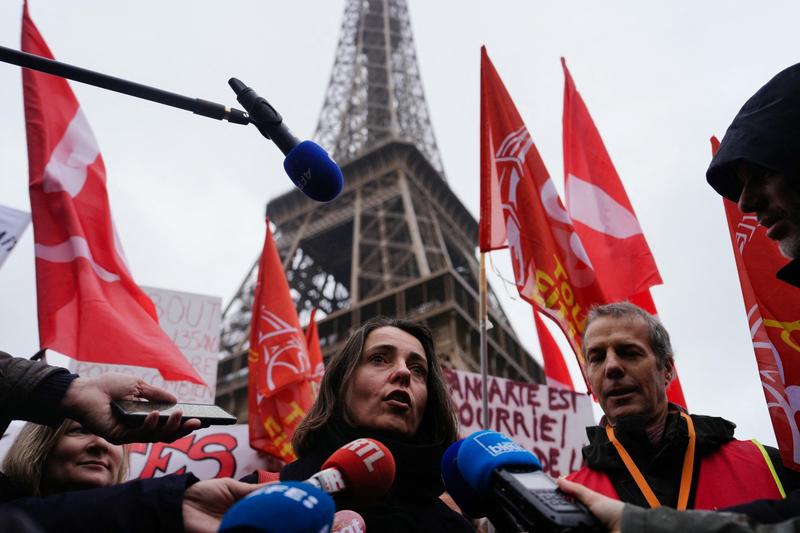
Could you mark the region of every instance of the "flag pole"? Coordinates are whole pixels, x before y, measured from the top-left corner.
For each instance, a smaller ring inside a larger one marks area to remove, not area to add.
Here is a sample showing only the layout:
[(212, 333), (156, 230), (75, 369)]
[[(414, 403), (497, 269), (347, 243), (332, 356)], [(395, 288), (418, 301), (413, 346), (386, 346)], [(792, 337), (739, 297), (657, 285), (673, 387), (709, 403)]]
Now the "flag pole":
[(485, 265), (485, 252), (481, 251), (480, 256), (479, 308), (480, 321), (480, 361), (482, 389), (481, 395), (482, 399), (482, 425), (483, 429), (489, 429), (488, 392), (488, 351), (487, 328), (488, 316), (487, 293), (487, 285)]

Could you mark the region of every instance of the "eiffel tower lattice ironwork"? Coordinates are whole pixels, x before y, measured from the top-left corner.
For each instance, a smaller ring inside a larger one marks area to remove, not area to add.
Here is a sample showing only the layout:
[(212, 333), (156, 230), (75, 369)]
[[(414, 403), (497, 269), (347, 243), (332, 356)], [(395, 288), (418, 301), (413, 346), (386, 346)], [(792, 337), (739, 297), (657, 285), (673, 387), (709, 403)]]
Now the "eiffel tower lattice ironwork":
[[(406, 0), (348, 0), (333, 72), (315, 136), (338, 160), (345, 176), (345, 189), (337, 200), (320, 205), (294, 190), (270, 201), (266, 210), (276, 229), (276, 242), (302, 324), (314, 308), (319, 309), (318, 329), (325, 359), (342, 347), (351, 332), (369, 317), (380, 315), (398, 316), (426, 322), (434, 334), (437, 350), (445, 366), (474, 371), (479, 369), (477, 222), (446, 184), (418, 73)], [(217, 402), (240, 417), (247, 415), (247, 353), (252, 300), (257, 270), (257, 260), (223, 315), (222, 344), (226, 354), (219, 366)], [(495, 298), (490, 292), (489, 373), (525, 381), (544, 382), (542, 369), (522, 347)]]

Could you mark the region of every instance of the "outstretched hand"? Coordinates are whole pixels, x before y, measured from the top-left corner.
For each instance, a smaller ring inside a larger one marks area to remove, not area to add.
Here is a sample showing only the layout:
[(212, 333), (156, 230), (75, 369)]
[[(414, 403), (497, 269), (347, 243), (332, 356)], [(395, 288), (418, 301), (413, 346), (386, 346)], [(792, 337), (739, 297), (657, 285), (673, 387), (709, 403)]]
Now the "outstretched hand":
[(141, 425), (133, 427), (125, 425), (112, 411), (111, 404), (112, 400), (132, 400), (143, 399), (156, 402), (175, 403), (176, 397), (165, 390), (155, 387), (136, 377), (117, 373), (109, 373), (93, 378), (78, 377), (71, 383), (62, 401), (62, 407), (68, 417), (78, 421), (87, 429), (114, 444), (120, 444), (132, 442), (171, 442), (201, 427), (201, 422), (197, 419), (191, 419), (181, 423), (182, 411), (174, 411), (163, 425), (158, 423), (159, 412), (155, 411), (148, 414)]
[(580, 484), (561, 478), (557, 480), (558, 488), (566, 494), (575, 498), (588, 508), (591, 513), (612, 533), (619, 533), (621, 528), (621, 521), (624, 503), (605, 496), (590, 489)]
[(184, 528), (187, 533), (213, 533), (217, 532), (223, 516), (232, 505), (251, 492), (264, 486), (266, 484), (251, 484), (238, 481), (228, 478), (220, 478), (197, 482), (185, 491), (182, 506)]

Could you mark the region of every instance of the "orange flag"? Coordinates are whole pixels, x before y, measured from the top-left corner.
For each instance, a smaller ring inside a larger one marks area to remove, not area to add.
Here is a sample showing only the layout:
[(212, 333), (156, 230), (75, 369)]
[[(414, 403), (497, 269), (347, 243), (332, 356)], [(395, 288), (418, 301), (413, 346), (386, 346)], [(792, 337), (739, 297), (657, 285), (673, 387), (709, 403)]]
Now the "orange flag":
[(249, 430), (251, 447), (288, 462), (296, 459), (291, 443), (292, 434), (312, 405), (314, 396), (311, 380), (312, 370), (305, 337), (299, 323), (279, 256), (267, 221), (265, 243), (259, 263), (258, 278), (254, 294), (248, 363), (249, 375)]

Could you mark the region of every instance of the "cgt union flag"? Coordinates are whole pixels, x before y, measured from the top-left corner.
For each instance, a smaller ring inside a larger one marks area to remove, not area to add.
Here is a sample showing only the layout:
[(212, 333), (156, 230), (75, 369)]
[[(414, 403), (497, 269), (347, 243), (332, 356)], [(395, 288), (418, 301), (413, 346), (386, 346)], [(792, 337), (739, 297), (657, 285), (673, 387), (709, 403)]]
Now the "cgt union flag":
[(585, 366), (581, 348), (581, 338), (585, 325), (586, 314), (592, 305), (605, 301), (594, 270), (532, 139), (483, 46), (481, 52), (481, 178), (480, 247), (482, 252), (509, 247), (518, 291), (521, 297), (554, 319), (566, 335), (584, 370)]
[(315, 319), (317, 310), (315, 307), (311, 312), (305, 336), (308, 352), (311, 371), (311, 380), (315, 398), (317, 396), (322, 378), (324, 374), (324, 367), (322, 351), (320, 343), (317, 324)]
[[(774, 272), (786, 264), (786, 259), (781, 255), (776, 245), (767, 238), (765, 228), (759, 225), (754, 214), (742, 214), (731, 200), (723, 199), (748, 322), (760, 378), (783, 464), (800, 471), (800, 433), (798, 415), (800, 411), (800, 341), (797, 333), (800, 328), (800, 290), (776, 279)], [(718, 148), (718, 141), (712, 137), (713, 152)]]
[(564, 388), (571, 390), (575, 390), (570, 374), (562, 353), (540, 316), (536, 308), (532, 309), (543, 360), (546, 377), (546, 382), (549, 387)]
[[(658, 315), (649, 290), (651, 286), (661, 284), (662, 280), (633, 208), (596, 127), (580, 94), (576, 88), (565, 61), (561, 58), (565, 79), (564, 93), (563, 136), (565, 191), (567, 209), (597, 275), (607, 302), (630, 300), (652, 314)], [(686, 403), (677, 374), (666, 391), (670, 400), (685, 407)]]
[(259, 263), (259, 269), (254, 295), (248, 359), (249, 379), (249, 426), (251, 447), (288, 462), (296, 459), (291, 443), (294, 431), (309, 410), (314, 400), (314, 372), (309, 357), (306, 339), (300, 326), (275, 243), (267, 221), (265, 243)]
[[(29, 186), (34, 232), (40, 345), (78, 360), (156, 368), (166, 380), (186, 380), (201, 384), (202, 380), (179, 350), (158, 325), (155, 307), (132, 279), (113, 225), (106, 187), (106, 172), (101, 154), (88, 122), (67, 82), (62, 78), (22, 69), (29, 167)], [(53, 56), (31, 19), (25, 3), (22, 21), (22, 51), (49, 58)]]

